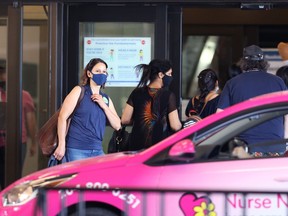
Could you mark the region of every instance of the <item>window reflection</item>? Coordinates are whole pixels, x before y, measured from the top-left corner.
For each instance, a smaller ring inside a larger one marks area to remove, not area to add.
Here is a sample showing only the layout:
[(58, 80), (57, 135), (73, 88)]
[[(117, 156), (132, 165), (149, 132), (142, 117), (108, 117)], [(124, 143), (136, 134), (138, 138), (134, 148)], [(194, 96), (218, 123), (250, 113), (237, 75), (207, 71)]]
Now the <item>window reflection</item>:
[[(22, 117), (27, 121), (22, 127), (25, 127), (22, 134), (22, 142), (26, 142), (26, 146), (23, 150), (22, 153), (25, 160), (22, 166), (23, 167), (22, 174), (23, 176), (42, 168), (41, 161), (45, 161), (41, 152), (38, 156), (38, 144), (34, 138), (33, 140), (33, 135), (37, 129), (40, 121), (42, 123), (43, 113), (41, 107), (45, 107), (48, 99), (48, 86), (49, 82), (48, 75), (48, 19), (48, 7), (44, 5), (36, 6), (30, 5), (23, 7), (24, 14), (23, 29), (23, 61), (22, 84), (23, 94), (30, 95), (32, 100), (26, 100), (30, 97), (23, 97)], [(44, 166), (47, 167), (47, 162)], [(40, 162), (38, 164), (38, 157)], [(28, 139), (25, 139), (26, 135)]]

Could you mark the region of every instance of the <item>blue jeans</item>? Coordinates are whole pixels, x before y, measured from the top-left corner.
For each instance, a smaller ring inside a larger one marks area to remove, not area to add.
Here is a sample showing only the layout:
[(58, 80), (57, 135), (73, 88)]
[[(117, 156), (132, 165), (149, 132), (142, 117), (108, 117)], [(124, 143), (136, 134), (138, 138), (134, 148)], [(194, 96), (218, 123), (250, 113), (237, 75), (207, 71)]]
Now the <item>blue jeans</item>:
[(87, 150), (71, 148), (66, 148), (66, 154), (65, 152), (66, 161), (68, 162), (83, 159), (87, 158), (92, 157), (103, 155), (104, 155), (104, 153), (102, 149), (100, 150)]

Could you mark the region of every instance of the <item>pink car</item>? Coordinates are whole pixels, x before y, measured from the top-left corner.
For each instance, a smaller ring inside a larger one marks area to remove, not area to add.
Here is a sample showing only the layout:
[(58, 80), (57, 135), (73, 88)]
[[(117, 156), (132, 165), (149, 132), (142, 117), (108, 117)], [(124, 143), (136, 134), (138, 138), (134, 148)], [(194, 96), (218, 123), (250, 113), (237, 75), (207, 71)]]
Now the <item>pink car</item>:
[[(6, 188), (1, 193), (0, 216), (26, 215), (103, 215), (107, 216), (116, 215), (178, 216), (183, 215), (208, 216), (238, 216), (242, 215), (249, 216), (263, 215), (267, 216), (288, 214), (288, 158), (284, 156), (249, 158), (241, 159), (232, 154), (233, 149), (240, 143), (234, 138), (245, 131), (273, 118), (283, 118), (288, 112), (288, 92), (279, 92), (258, 97), (228, 108), (178, 132), (154, 146), (143, 151), (117, 153), (68, 163), (39, 171), (20, 179)], [(258, 145), (285, 145), (286, 140), (282, 139), (265, 140)], [(246, 144), (241, 143), (245, 149)]]

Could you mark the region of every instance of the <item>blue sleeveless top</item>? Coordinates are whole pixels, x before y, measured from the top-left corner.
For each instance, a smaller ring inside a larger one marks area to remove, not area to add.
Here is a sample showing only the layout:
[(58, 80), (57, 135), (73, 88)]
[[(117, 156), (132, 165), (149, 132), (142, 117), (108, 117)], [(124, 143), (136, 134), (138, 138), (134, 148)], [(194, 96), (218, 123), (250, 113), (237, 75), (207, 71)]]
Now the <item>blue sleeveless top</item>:
[[(92, 93), (91, 89), (89, 85), (84, 85), (84, 94), (83, 98), (80, 102), (74, 113), (71, 120), (70, 125), (68, 132), (66, 136), (66, 146), (72, 148), (80, 149), (85, 150), (103, 150), (102, 142), (104, 135), (106, 124), (106, 116), (104, 112), (97, 103), (92, 101), (91, 98)], [(100, 95), (101, 94), (105, 103), (109, 106), (109, 96), (100, 91)]]

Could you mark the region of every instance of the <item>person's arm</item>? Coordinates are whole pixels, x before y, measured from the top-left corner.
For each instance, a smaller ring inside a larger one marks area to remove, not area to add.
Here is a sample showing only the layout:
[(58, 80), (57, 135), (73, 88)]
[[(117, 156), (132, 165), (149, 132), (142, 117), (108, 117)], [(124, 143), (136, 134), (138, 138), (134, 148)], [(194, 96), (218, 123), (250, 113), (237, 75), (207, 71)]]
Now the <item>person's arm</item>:
[(182, 128), (182, 124), (180, 120), (178, 111), (177, 107), (176, 98), (174, 93), (170, 92), (169, 94), (169, 98), (166, 97), (163, 99), (168, 100), (167, 114), (166, 115), (168, 114), (169, 123), (170, 127), (173, 131), (177, 131), (181, 129)]
[(179, 118), (179, 115), (177, 109), (173, 111), (168, 114), (169, 122), (170, 122), (170, 126), (172, 130), (177, 131), (181, 129), (182, 128), (182, 124)]
[(103, 110), (104, 111), (107, 118), (110, 124), (113, 129), (118, 130), (121, 128), (121, 122), (119, 117), (116, 111), (112, 101), (111, 98), (107, 98), (109, 99), (109, 107), (104, 101), (102, 95), (98, 94), (93, 94), (91, 97), (91, 98), (94, 102), (98, 103), (98, 104)]
[(109, 100), (109, 107), (106, 105), (104, 109), (103, 109), (110, 124), (113, 129), (118, 130), (121, 128), (121, 121), (119, 116), (116, 111), (113, 103), (110, 97)]
[(26, 116), (26, 121), (28, 134), (31, 140), (30, 152), (30, 156), (34, 156), (36, 151), (36, 135), (37, 131), (36, 122), (36, 116), (34, 111), (32, 112), (27, 112), (25, 118)]
[(55, 151), (54, 150), (54, 155), (57, 160), (61, 160), (63, 157), (65, 153), (66, 147), (65, 149), (66, 144), (65, 137), (66, 137), (67, 127), (67, 121), (69, 117), (73, 112), (76, 106), (81, 92), (81, 86), (77, 86), (72, 89), (72, 90), (66, 97), (62, 105), (58, 118), (57, 130), (58, 138), (58, 145)]
[(186, 117), (189, 117), (189, 113), (191, 109), (192, 111), (192, 107), (194, 110), (194, 107), (192, 105), (192, 99), (193, 98), (189, 99), (189, 101), (186, 107), (185, 112)]
[(131, 125), (133, 121), (132, 122), (132, 117), (134, 109), (131, 105), (127, 104), (126, 104), (123, 111), (121, 118), (121, 121), (122, 125)]

